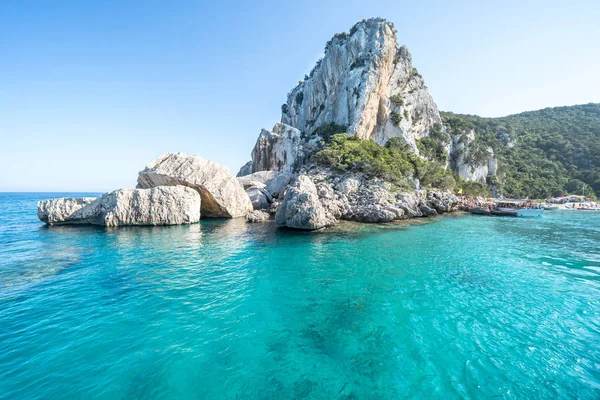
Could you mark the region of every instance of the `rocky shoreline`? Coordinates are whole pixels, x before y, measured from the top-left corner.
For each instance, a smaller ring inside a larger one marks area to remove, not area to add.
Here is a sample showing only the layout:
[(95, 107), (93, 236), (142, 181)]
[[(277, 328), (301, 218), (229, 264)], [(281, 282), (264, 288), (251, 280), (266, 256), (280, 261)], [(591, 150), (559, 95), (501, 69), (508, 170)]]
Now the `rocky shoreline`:
[(270, 130), (262, 129), (251, 153), (252, 160), (245, 164), (236, 177), (225, 167), (199, 156), (168, 152), (149, 163), (138, 175), (137, 189), (121, 189), (94, 199), (73, 198), (45, 200), (38, 203), (38, 218), (48, 224), (90, 224), (107, 226), (188, 224), (198, 222), (202, 218), (232, 218), (245, 217), (248, 222), (259, 222), (274, 219), (279, 226), (305, 230), (316, 230), (336, 225), (340, 220), (371, 223), (385, 223), (410, 218), (429, 217), (457, 210), (458, 199), (451, 192), (430, 188), (422, 190), (419, 181), (408, 172), (402, 178), (405, 184), (400, 186), (375, 176), (357, 172), (335, 170), (313, 162), (310, 158), (331, 143), (332, 135), (344, 133), (360, 140), (368, 140), (382, 146), (392, 139), (401, 141), (414, 156), (429, 163), (421, 139), (431, 139), (445, 158), (438, 168), (449, 171), (451, 157), (459, 161), (457, 173), (465, 179), (481, 180), (488, 170), (475, 174), (476, 166), (463, 162), (468, 152), (464, 148), (472, 138), (468, 137), (459, 146), (449, 140), (437, 107), (428, 91), (423, 78), (412, 65), (412, 57), (405, 46), (398, 46), (394, 26), (380, 17), (358, 22), (348, 33), (337, 34), (327, 44), (324, 56), (309, 74), (289, 93), (281, 111), (281, 120)]
[(453, 194), (434, 190), (406, 192), (398, 191), (392, 184), (380, 179), (367, 177), (361, 174), (341, 174), (315, 166), (293, 175), (276, 171), (261, 171), (245, 176), (235, 178), (226, 167), (198, 156), (181, 153), (166, 153), (149, 164), (138, 176), (138, 187), (134, 189), (122, 189), (107, 193), (97, 198), (66, 198), (45, 200), (38, 203), (38, 218), (49, 225), (72, 224), (86, 224), (110, 226), (143, 225), (171, 225), (197, 223), (201, 218), (230, 218), (245, 217), (248, 222), (259, 222), (274, 219), (278, 225), (296, 229), (315, 230), (336, 225), (339, 220), (374, 223), (383, 223), (409, 218), (433, 216), (457, 210), (457, 198)]

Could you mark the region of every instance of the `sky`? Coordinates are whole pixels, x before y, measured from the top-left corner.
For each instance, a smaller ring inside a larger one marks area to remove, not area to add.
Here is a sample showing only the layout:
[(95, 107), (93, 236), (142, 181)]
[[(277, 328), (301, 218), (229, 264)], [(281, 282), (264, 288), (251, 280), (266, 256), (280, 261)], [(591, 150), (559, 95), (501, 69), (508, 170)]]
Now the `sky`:
[(261, 128), (271, 128), (280, 118), (281, 105), (289, 92), (322, 55), (325, 44), (336, 32), (348, 31), (354, 23), (365, 18), (380, 16), (395, 23), (400, 44), (407, 45), (419, 70), (440, 110), (489, 116), (501, 116), (545, 107), (600, 102), (600, 4), (599, 0), (577, 1), (363, 1), (207, 1), (103, 0), (91, 1), (1, 0), (0, 11), (0, 191), (81, 191), (100, 192), (135, 186), (138, 170), (163, 153), (180, 151), (201, 156), (223, 164), (235, 173), (248, 159)]

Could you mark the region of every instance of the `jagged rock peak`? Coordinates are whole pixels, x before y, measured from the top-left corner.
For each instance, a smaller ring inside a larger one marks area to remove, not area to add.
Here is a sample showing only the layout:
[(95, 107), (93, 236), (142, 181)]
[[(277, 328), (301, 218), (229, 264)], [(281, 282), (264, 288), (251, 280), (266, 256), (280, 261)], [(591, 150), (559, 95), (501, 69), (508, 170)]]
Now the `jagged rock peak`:
[(324, 57), (319, 60), (309, 75), (288, 94), (287, 101), (282, 107), (282, 123), (296, 128), (309, 137), (317, 127), (331, 122), (348, 127), (347, 132), (383, 144), (388, 138), (400, 136), (418, 153), (416, 141), (429, 133), (434, 124), (441, 124), (441, 119), (436, 105), (425, 87), (423, 78), (412, 66), (412, 58), (406, 46), (398, 47), (395, 29), (392, 24), (381, 18), (374, 18), (359, 22), (347, 33), (336, 34), (326, 45)]

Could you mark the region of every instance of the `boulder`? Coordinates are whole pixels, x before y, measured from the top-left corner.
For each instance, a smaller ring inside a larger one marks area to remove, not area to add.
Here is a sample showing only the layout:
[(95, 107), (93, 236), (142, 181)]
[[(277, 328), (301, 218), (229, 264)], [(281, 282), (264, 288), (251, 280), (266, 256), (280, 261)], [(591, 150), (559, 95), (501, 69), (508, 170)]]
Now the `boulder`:
[(161, 186), (149, 189), (122, 189), (107, 193), (96, 199), (90, 198), (62, 198), (39, 201), (38, 206), (38, 218), (49, 225), (68, 224), (87, 224), (108, 226), (145, 225), (169, 225), (186, 224), (199, 222), (201, 197), (195, 190), (182, 186)]
[(246, 219), (247, 221), (252, 223), (268, 221), (271, 215), (267, 212), (259, 210), (255, 210), (247, 214)]
[(419, 207), (420, 211), (422, 212), (423, 216), (427, 217), (432, 216), (437, 216), (438, 214), (438, 212), (434, 209), (424, 204), (421, 204)]
[(291, 177), (289, 174), (276, 171), (260, 171), (248, 175), (237, 178), (238, 182), (246, 189), (253, 187), (258, 187), (266, 189), (271, 195), (271, 196), (276, 198), (282, 195), (290, 181)]
[(258, 210), (269, 209), (271, 201), (269, 201), (270, 197), (263, 189), (256, 187), (252, 187), (248, 189), (247, 188), (246, 192), (252, 204), (254, 210)]
[(427, 204), (441, 214), (451, 212), (457, 210), (458, 199), (454, 194), (432, 190), (429, 190), (426, 196)]
[(150, 188), (158, 186), (170, 186), (183, 185), (194, 189), (199, 192), (202, 200), (200, 213), (204, 217), (240, 217), (244, 216), (253, 209), (252, 204), (244, 190), (230, 171), (226, 167), (196, 155), (189, 155), (182, 153), (166, 153), (150, 163), (138, 176), (138, 188)]
[(286, 191), (282, 202), (277, 210), (275, 218), (278, 225), (285, 226), (292, 228), (308, 230), (316, 230), (336, 224), (336, 219), (326, 209), (320, 202), (316, 186), (307, 175), (300, 175)]

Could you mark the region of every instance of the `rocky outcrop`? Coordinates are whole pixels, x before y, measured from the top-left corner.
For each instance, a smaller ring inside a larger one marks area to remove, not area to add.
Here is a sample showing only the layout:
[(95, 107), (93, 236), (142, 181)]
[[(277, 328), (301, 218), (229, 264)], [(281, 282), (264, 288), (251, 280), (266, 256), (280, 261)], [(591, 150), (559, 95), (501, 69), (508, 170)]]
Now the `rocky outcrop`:
[(376, 18), (359, 22), (347, 33), (337, 34), (327, 44), (324, 56), (305, 79), (289, 93), (286, 103), (282, 107), (282, 123), (295, 127), (309, 137), (317, 127), (332, 122), (347, 127), (347, 133), (383, 144), (391, 137), (401, 137), (417, 152), (416, 140), (428, 135), (433, 126), (442, 122), (438, 109), (426, 87), (423, 78), (412, 65), (412, 58), (407, 48), (398, 46), (394, 26), (383, 19)]
[(250, 199), (255, 210), (261, 210), (270, 209), (274, 200), (282, 196), (291, 179), (291, 175), (275, 171), (260, 171), (246, 176), (238, 177), (238, 181), (246, 191)]
[(236, 177), (242, 177), (248, 175), (252, 173), (252, 169), (253, 163), (252, 161), (249, 161), (241, 167)]
[(254, 210), (260, 210), (269, 209), (270, 205), (272, 202), (272, 198), (268, 192), (264, 188), (256, 187), (251, 187), (245, 190), (252, 204)]
[(291, 175), (274, 171), (260, 171), (249, 175), (236, 178), (245, 190), (252, 187), (264, 187), (270, 194), (272, 196), (276, 198), (280, 196), (285, 190), (291, 179)]
[(303, 161), (304, 157), (303, 146), (301, 132), (296, 128), (280, 123), (276, 123), (271, 132), (263, 128), (252, 151), (252, 172), (265, 171), (278, 171), (286, 173), (291, 173), (299, 167)]
[[(349, 173), (341, 175), (331, 170), (315, 167), (306, 171), (300, 178), (302, 182), (297, 182), (287, 191), (283, 201), (276, 215), (276, 221), (281, 225), (290, 226), (287, 221), (294, 220), (294, 227), (301, 229), (314, 229), (315, 224), (304, 223), (311, 218), (310, 213), (315, 213), (315, 219), (328, 220), (336, 220), (340, 219), (359, 222), (382, 223), (413, 217), (433, 216), (457, 210), (458, 199), (453, 194), (434, 190), (420, 190), (408, 192), (403, 191), (389, 183), (377, 178), (368, 178), (361, 174), (355, 174)], [(286, 200), (300, 198), (303, 206), (290, 207)], [(328, 226), (328, 224), (317, 224), (321, 227)], [(303, 222), (297, 223), (294, 218)]]
[(133, 225), (169, 225), (186, 224), (198, 222), (200, 218), (200, 196), (195, 190), (182, 186), (161, 186), (149, 189), (122, 189), (107, 193), (96, 199), (90, 198), (63, 198), (40, 201), (38, 205), (38, 218), (49, 225), (68, 224), (87, 224), (107, 226), (111, 227)]
[(182, 185), (195, 189), (200, 195), (202, 200), (200, 213), (204, 217), (240, 217), (244, 216), (253, 209), (250, 199), (231, 172), (226, 167), (196, 155), (189, 155), (182, 153), (166, 153), (150, 163), (138, 176), (138, 188), (150, 188), (158, 186), (171, 186)]
[(474, 129), (453, 137), (450, 151), (451, 157), (450, 167), (463, 179), (467, 181), (486, 183), (487, 177), (496, 175), (498, 166), (498, 162), (491, 147), (481, 148), (476, 139)]
[(287, 190), (284, 196), (283, 200), (276, 213), (275, 218), (278, 225), (285, 226), (292, 228), (308, 230), (315, 230), (334, 225), (336, 221), (335, 217), (324, 207), (319, 198), (316, 186), (307, 175), (300, 175)]
[(268, 212), (260, 210), (256, 210), (247, 214), (246, 219), (247, 221), (252, 223), (269, 221), (268, 220), (270, 219), (270, 215)]

